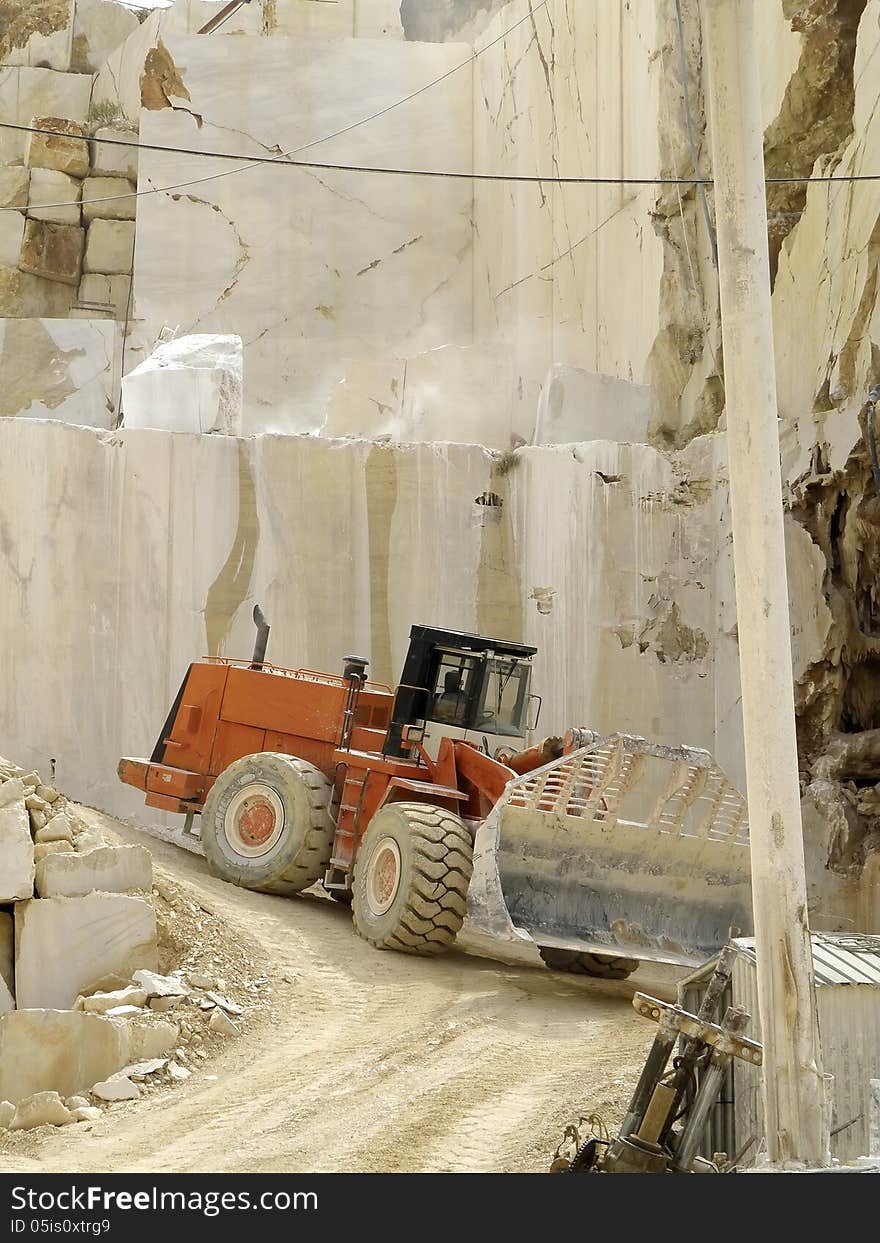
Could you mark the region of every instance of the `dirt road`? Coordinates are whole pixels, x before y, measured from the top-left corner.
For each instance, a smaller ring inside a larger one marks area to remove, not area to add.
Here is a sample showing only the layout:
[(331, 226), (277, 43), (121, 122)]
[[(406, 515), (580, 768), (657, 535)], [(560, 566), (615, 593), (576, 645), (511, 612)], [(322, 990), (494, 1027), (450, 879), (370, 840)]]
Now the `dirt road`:
[(240, 890), (208, 876), (204, 860), (112, 823), (124, 838), (150, 845), (158, 881), (170, 879), (224, 921), (230, 934), (253, 944), (268, 960), (273, 1003), (214, 1059), (203, 1064), (186, 1084), (141, 1101), (113, 1106), (95, 1127), (9, 1134), (0, 1152), (0, 1169), (80, 1172), (545, 1171), (566, 1123), (594, 1110), (612, 1123), (621, 1117), (651, 1039), (652, 1030), (629, 1005), (634, 986), (668, 992), (672, 976), (660, 969), (637, 974), (630, 983), (603, 983), (552, 974), (525, 952), (504, 962), (457, 952), (433, 961), (376, 952), (352, 933), (349, 910), (317, 895), (287, 900)]

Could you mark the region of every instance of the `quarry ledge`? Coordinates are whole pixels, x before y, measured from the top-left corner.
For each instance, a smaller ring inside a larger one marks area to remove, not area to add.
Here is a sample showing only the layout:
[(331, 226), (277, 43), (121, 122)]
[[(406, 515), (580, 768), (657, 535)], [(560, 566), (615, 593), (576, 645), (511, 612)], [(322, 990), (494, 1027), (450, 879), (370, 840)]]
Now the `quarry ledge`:
[[(509, 475), (526, 461), (564, 457), (589, 465), (583, 453), (586, 448), (602, 456), (603, 449), (611, 452), (630, 451), (670, 463), (678, 463), (685, 471), (708, 451), (720, 458), (726, 457), (726, 438), (724, 432), (711, 432), (695, 437), (681, 448), (643, 442), (594, 439), (546, 445), (522, 445), (514, 450), (500, 451), (475, 442), (455, 440), (393, 440), (383, 436), (375, 437), (352, 435), (334, 437), (313, 432), (260, 431), (245, 437), (154, 428), (127, 428), (123, 426), (109, 430), (51, 419), (27, 417), (0, 418), (0, 436), (10, 436), (12, 444), (20, 436), (23, 443), (34, 443), (46, 438), (51, 444), (55, 437), (87, 438), (109, 449), (142, 440), (143, 444), (203, 442), (218, 445), (290, 445), (298, 443), (315, 447), (316, 451), (346, 449), (361, 453), (378, 449), (400, 454), (419, 451), (441, 456), (448, 450), (471, 451), (483, 457), (489, 465), (495, 464), (499, 475)], [(600, 473), (601, 480), (608, 485), (624, 482), (621, 478)]]

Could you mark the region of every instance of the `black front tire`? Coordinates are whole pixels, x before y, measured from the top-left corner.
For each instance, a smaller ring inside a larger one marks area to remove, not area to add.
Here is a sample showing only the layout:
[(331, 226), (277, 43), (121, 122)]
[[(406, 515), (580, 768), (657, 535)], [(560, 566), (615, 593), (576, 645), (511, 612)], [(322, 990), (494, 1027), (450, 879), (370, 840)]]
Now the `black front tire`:
[(424, 956), (435, 956), (450, 949), (465, 917), (468, 886), (472, 871), (472, 839), (459, 816), (432, 804), (400, 802), (386, 805), (373, 817), (357, 852), (354, 874), (353, 919), (357, 933), (377, 948)]
[[(210, 871), (222, 879), (245, 888), (286, 896), (301, 892), (324, 877), (330, 859), (334, 830), (329, 814), (330, 784), (318, 769), (303, 760), (279, 753), (259, 753), (236, 760), (219, 775), (205, 802), (201, 818), (201, 838)], [(238, 809), (246, 811), (249, 796), (262, 804), (273, 825), (271, 845), (261, 853), (251, 854), (240, 836)]]
[(639, 968), (639, 960), (608, 955), (573, 951), (551, 947), (539, 947), (539, 952), (543, 961), (551, 970), (605, 979), (624, 980)]

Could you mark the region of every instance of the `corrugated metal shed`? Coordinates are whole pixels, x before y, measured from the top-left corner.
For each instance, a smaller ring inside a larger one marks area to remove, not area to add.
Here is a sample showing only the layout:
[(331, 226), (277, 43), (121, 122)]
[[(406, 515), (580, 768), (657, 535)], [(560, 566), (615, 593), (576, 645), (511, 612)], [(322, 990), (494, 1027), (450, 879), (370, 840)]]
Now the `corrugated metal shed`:
[[(880, 1078), (880, 937), (867, 935), (814, 933), (812, 939), (823, 1069), (834, 1076), (832, 1132), (831, 1152), (843, 1162), (869, 1154), (869, 1079)], [(723, 1150), (734, 1156), (752, 1136), (755, 1140), (743, 1165), (753, 1162), (763, 1136), (763, 1114), (760, 1073), (738, 1060), (711, 1120), (703, 1150), (705, 1156)], [(760, 1040), (760, 1026), (757, 1016), (757, 985), (755, 939), (741, 937), (732, 942), (738, 951), (725, 1003), (742, 1006), (753, 1016), (748, 1035)], [(681, 1002), (694, 1013), (699, 1007), (701, 995), (714, 969), (714, 960), (681, 984)]]
[[(880, 985), (880, 936), (845, 934), (813, 933), (812, 942), (814, 969), (816, 984), (867, 984)], [(733, 943), (746, 959), (756, 965), (755, 938), (736, 938)]]

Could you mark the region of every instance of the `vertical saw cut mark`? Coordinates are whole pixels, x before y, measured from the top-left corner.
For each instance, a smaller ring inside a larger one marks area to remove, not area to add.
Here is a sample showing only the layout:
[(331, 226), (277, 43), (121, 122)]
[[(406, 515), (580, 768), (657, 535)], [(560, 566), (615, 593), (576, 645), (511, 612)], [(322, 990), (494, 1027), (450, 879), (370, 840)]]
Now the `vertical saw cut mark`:
[(204, 610), (208, 652), (209, 656), (218, 656), (231, 628), (236, 612), (246, 599), (251, 581), (260, 531), (254, 479), (248, 458), (246, 445), (238, 443), (238, 458), (239, 511), (235, 537), (225, 564), (209, 589)]
[(391, 528), (398, 497), (398, 483), (395, 451), (390, 446), (378, 446), (371, 449), (365, 464), (365, 484), (367, 508), (370, 575), (370, 628), (373, 677), (381, 681), (392, 682), (394, 675), (389, 608), (389, 573), (391, 562)]
[(498, 476), (496, 471), (491, 495), (502, 503), (492, 511), (499, 514), (501, 521), (482, 524), (477, 587), (477, 626), (480, 633), (503, 636), (511, 642), (522, 642), (524, 629), (524, 603), (519, 561), (516, 555), (515, 542), (508, 500), (509, 482), (506, 476)]

